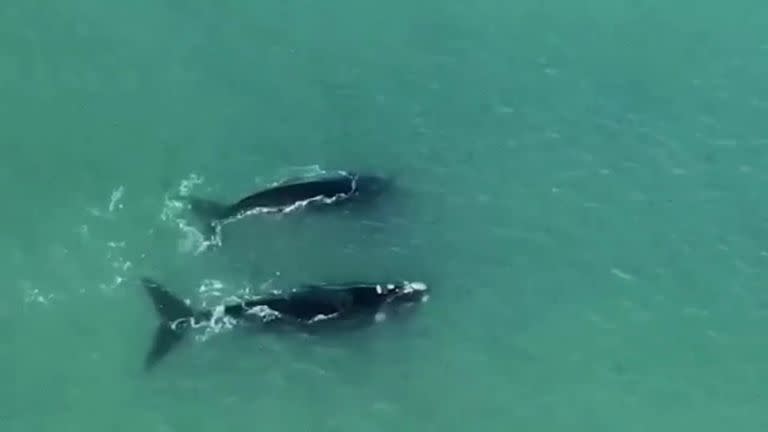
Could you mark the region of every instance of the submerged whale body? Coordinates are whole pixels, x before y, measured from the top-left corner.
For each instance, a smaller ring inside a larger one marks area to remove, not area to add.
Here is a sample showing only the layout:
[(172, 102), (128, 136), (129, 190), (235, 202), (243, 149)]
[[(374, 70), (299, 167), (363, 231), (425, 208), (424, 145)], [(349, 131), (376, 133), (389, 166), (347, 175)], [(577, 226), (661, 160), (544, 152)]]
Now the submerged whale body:
[(266, 213), (286, 213), (306, 207), (318, 207), (373, 200), (390, 187), (390, 180), (378, 176), (338, 171), (324, 177), (295, 179), (277, 184), (247, 196), (232, 204), (227, 204), (205, 199), (193, 197), (187, 199), (191, 210), (204, 225), (206, 232), (210, 233), (223, 223), (251, 214)]
[(428, 300), (428, 289), (425, 283), (419, 282), (371, 283), (319, 284), (307, 285), (302, 289), (284, 294), (251, 298), (210, 310), (195, 311), (183, 301), (175, 296), (153, 279), (143, 278), (142, 283), (152, 301), (161, 322), (156, 330), (152, 345), (145, 359), (145, 370), (151, 369), (177, 345), (191, 328), (208, 325), (216, 318), (233, 320), (238, 323), (258, 325), (265, 329), (280, 327), (312, 329), (319, 328), (341, 321), (362, 321), (369, 324), (377, 320), (386, 305), (396, 308), (413, 305)]

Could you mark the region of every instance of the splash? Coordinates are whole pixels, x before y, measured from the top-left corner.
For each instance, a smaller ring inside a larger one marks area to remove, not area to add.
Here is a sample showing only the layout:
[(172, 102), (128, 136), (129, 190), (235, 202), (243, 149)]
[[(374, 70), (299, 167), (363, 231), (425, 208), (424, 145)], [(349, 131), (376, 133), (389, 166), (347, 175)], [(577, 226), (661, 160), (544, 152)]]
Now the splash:
[(175, 226), (179, 231), (181, 235), (178, 244), (178, 251), (182, 253), (191, 253), (196, 255), (204, 251), (217, 243), (218, 234), (215, 239), (209, 240), (188, 221), (181, 215), (188, 207), (183, 200), (178, 198), (189, 196), (195, 188), (195, 187), (204, 183), (204, 178), (196, 174), (192, 173), (186, 178), (182, 180), (174, 192), (166, 193), (164, 197), (164, 202), (160, 216), (161, 220)]
[(185, 179), (181, 183), (179, 187), (179, 193), (183, 196), (189, 196), (191, 192), (195, 186), (204, 183), (204, 178), (196, 174), (192, 173)]
[(182, 180), (174, 193), (166, 193), (164, 199), (164, 204), (160, 216), (162, 221), (177, 223), (184, 220), (179, 218), (179, 216), (186, 208), (186, 207), (183, 201), (173, 197), (185, 197), (190, 195), (196, 186), (204, 183), (204, 178), (196, 174), (192, 173), (186, 178)]
[(121, 185), (112, 190), (109, 200), (104, 209), (97, 207), (92, 207), (88, 208), (89, 213), (97, 217), (110, 217), (110, 215), (115, 213), (115, 210), (121, 210), (125, 207), (121, 202), (125, 192), (125, 186)]
[(33, 288), (35, 289), (30, 288), (25, 290), (24, 295), (24, 301), (27, 303), (34, 303), (49, 304), (54, 298), (54, 294), (46, 294), (42, 293), (39, 289)]
[(282, 315), (280, 313), (268, 307), (263, 305), (259, 305), (254, 307), (247, 310), (246, 314), (251, 315), (256, 315), (262, 318), (263, 322), (267, 322), (278, 318)]
[(113, 213), (117, 209), (123, 209), (123, 204), (119, 202), (123, 196), (125, 191), (125, 186), (121, 185), (113, 191), (111, 195), (110, 200), (108, 207), (108, 212)]
[(218, 302), (223, 294), (224, 285), (221, 281), (213, 279), (204, 279), (197, 291), (201, 294), (203, 308), (204, 307), (208, 307), (207, 303), (209, 299), (214, 298)]
[[(116, 232), (119, 214), (126, 206), (124, 202), (126, 188), (123, 184), (113, 188), (109, 196), (101, 206), (87, 208), (87, 210), (94, 219), (81, 224), (75, 229), (82, 245), (88, 250), (94, 250), (94, 246), (101, 250), (97, 252), (99, 260), (104, 259), (102, 264), (109, 269), (105, 281), (95, 284), (102, 292), (110, 293), (116, 290), (127, 278), (127, 274), (133, 265), (124, 255), (127, 246), (125, 241), (115, 240), (108, 240), (104, 238), (104, 229), (108, 232)], [(83, 285), (78, 288), (80, 295), (89, 292), (88, 286)]]
[[(224, 297), (224, 293), (225, 285), (221, 281), (213, 279), (206, 279), (201, 284), (198, 291), (203, 299), (201, 308), (207, 309), (211, 308), (212, 314), (209, 320), (192, 322), (192, 327), (203, 330), (201, 334), (195, 336), (195, 339), (200, 342), (204, 342), (214, 336), (231, 330), (238, 324), (238, 320), (224, 313), (226, 305), (242, 303), (248, 298), (253, 296), (251, 293), (253, 287), (248, 284), (233, 295)], [(279, 317), (279, 313), (266, 307), (257, 306), (246, 312), (251, 315), (255, 314), (261, 317), (265, 322), (275, 318)], [(260, 285), (259, 291), (266, 291), (266, 287), (272, 283), (271, 279)], [(214, 306), (208, 306), (209, 303), (214, 303)], [(210, 300), (215, 298), (215, 302)]]
[(237, 321), (224, 313), (224, 305), (220, 305), (213, 309), (210, 320), (198, 322), (193, 319), (191, 325), (192, 328), (204, 328), (203, 333), (195, 336), (196, 341), (204, 342), (213, 336), (230, 330), (237, 324)]
[(123, 257), (123, 252), (126, 246), (126, 242), (117, 242), (111, 241), (106, 243), (108, 247), (107, 258), (108, 263), (115, 272), (111, 282), (99, 284), (102, 291), (111, 292), (118, 288), (126, 278), (125, 277), (132, 266), (132, 263)]

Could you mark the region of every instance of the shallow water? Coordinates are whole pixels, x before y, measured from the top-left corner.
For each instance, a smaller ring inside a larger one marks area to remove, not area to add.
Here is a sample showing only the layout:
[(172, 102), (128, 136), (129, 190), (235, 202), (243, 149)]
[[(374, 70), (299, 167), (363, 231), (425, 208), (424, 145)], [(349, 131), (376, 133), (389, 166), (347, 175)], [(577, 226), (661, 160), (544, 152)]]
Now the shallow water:
[[(0, 270), (8, 284), (0, 294), (0, 335), (8, 342), (0, 352), (0, 431), (201, 431), (242, 428), (325, 431), (510, 429), (616, 431), (765, 431), (768, 424), (766, 325), (768, 321), (766, 224), (768, 175), (768, 32), (768, 9), (761, 1), (681, 6), (657, 0), (642, 2), (385, 2), (151, 2), (103, 3), (81, 0), (58, 4), (13, 0), (0, 5), (0, 144), (0, 187), (4, 198)], [(408, 320), (389, 320), (369, 331), (322, 339), (228, 331), (185, 343), (149, 375), (140, 368), (157, 320), (137, 278), (149, 274), (200, 308), (247, 289), (256, 292), (319, 280), (422, 279), (435, 290), (429, 302)], [(202, 252), (188, 215), (172, 199), (184, 191), (229, 202), (273, 182), (319, 169), (351, 169), (396, 176), (399, 188), (373, 211), (247, 219), (226, 227), (223, 248)]]

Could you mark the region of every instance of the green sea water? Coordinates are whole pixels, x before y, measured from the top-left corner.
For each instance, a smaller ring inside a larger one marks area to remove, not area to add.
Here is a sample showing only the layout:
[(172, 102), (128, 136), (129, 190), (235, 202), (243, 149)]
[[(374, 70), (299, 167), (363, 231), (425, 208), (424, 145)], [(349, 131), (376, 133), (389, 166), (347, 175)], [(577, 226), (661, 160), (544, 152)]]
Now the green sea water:
[[(372, 2), (140, 0), (126, 2), (7, 0), (0, 3), (0, 276), (0, 432), (95, 431), (197, 432), (226, 430), (337, 431), (757, 431), (768, 431), (768, 84), (768, 3), (755, 1), (685, 3), (657, 0)], [(434, 289), (431, 300), (406, 320), (389, 320), (365, 331), (322, 339), (228, 331), (186, 341), (149, 374), (141, 366), (158, 319), (138, 280), (153, 276), (198, 308), (248, 290), (257, 292), (323, 280), (422, 279)], [(330, 169), (349, 169), (395, 176), (399, 186), (373, 213), (327, 212), (319, 215), (241, 220), (223, 230), (223, 248), (199, 252), (200, 240), (173, 196), (187, 192), (228, 202), (284, 178)]]

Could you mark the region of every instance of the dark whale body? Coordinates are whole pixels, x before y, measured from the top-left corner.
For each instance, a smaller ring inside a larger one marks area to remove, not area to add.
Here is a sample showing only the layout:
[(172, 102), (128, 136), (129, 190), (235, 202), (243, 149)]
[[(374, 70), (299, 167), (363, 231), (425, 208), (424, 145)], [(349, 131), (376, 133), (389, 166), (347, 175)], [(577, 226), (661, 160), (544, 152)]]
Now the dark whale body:
[(307, 285), (302, 289), (283, 294), (251, 298), (210, 310), (195, 311), (183, 301), (168, 291), (157, 282), (149, 278), (143, 278), (142, 283), (150, 297), (161, 320), (156, 332), (152, 346), (145, 359), (145, 369), (151, 369), (182, 340), (185, 333), (192, 328), (208, 325), (215, 319), (229, 319), (246, 325), (254, 324), (265, 330), (280, 328), (319, 329), (331, 327), (338, 322), (361, 321), (369, 324), (375, 321), (385, 306), (400, 307), (416, 304), (428, 300), (428, 287), (422, 282), (369, 283), (361, 282)]
[(193, 197), (186, 199), (192, 211), (203, 224), (207, 234), (213, 233), (223, 223), (240, 218), (248, 214), (285, 213), (304, 208), (313, 208), (335, 206), (356, 202), (371, 202), (390, 187), (391, 183), (388, 179), (373, 175), (365, 175), (343, 171), (337, 171), (322, 177), (297, 179), (277, 184), (247, 196), (232, 204), (223, 204), (215, 201)]

